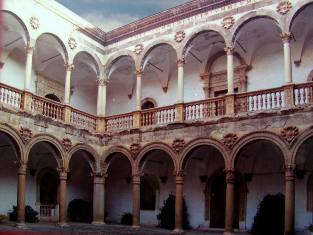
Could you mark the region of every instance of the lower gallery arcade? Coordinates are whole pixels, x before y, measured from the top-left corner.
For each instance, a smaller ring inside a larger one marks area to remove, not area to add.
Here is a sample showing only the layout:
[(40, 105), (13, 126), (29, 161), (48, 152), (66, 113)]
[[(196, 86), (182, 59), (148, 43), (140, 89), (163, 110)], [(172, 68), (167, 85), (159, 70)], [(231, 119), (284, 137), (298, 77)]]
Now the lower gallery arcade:
[(268, 195), (284, 194), (285, 208), (285, 234), (292, 234), (293, 227), (301, 231), (312, 222), (313, 198), (313, 159), (310, 153), (313, 147), (313, 131), (305, 132), (293, 141), (292, 148), (288, 147), (287, 143), (275, 135), (265, 132), (250, 134), (238, 139), (230, 134), (226, 145), (212, 139), (199, 139), (186, 143), (181, 139), (176, 139), (172, 146), (159, 142), (151, 143), (141, 147), (133, 145), (129, 150), (121, 146), (110, 147), (100, 156), (92, 147), (85, 145), (68, 146), (49, 135), (38, 135), (26, 141), (7, 126), (1, 128), (0, 139), (1, 162), (0, 167), (0, 187), (5, 190), (0, 195), (0, 214), (7, 214), (17, 204), (18, 226), (24, 226), (24, 208), (26, 204), (38, 211), (40, 221), (58, 222), (62, 226), (72, 219), (69, 208), (72, 201), (80, 198), (90, 206), (90, 222), (97, 224), (108, 222), (120, 223), (122, 216), (126, 213), (133, 213), (133, 227), (158, 224), (157, 216), (161, 207), (170, 194), (176, 195), (175, 208), (175, 231), (182, 230), (182, 206), (185, 199), (191, 228), (219, 228), (231, 233), (235, 230), (249, 231), (252, 227), (259, 203)]

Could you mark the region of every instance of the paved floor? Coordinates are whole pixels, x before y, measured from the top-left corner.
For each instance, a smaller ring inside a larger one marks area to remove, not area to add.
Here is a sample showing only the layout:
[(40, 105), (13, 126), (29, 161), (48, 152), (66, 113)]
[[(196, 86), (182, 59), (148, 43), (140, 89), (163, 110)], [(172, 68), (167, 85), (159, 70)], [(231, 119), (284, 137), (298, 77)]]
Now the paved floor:
[[(109, 225), (97, 226), (86, 224), (68, 224), (71, 226), (64, 227), (60, 227), (54, 224), (27, 224), (27, 229), (17, 229), (11, 222), (6, 224), (0, 224), (0, 235), (23, 235), (21, 234), (30, 235), (36, 235), (40, 234), (47, 235), (85, 235), (162, 235), (171, 234), (172, 231), (151, 227), (143, 227), (137, 230), (135, 230), (128, 226), (116, 225)], [(214, 231), (193, 230), (191, 231), (187, 231), (183, 234), (190, 235), (221, 235), (224, 233), (221, 231)], [(237, 234), (244, 235), (248, 234), (242, 233)]]

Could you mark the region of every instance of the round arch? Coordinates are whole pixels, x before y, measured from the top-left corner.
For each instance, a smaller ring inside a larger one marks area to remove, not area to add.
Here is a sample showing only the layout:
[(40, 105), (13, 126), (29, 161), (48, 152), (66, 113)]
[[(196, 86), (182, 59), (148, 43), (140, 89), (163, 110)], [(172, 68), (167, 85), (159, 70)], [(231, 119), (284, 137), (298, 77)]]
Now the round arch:
[(297, 155), (301, 147), (305, 142), (311, 138), (313, 138), (313, 129), (311, 128), (309, 129), (305, 131), (299, 136), (298, 136), (297, 140), (294, 145), (292, 149), (292, 156), (289, 163), (291, 165), (296, 165)]
[(186, 56), (186, 52), (188, 47), (192, 42), (195, 38), (204, 33), (209, 32), (214, 32), (220, 35), (225, 43), (226, 44), (227, 35), (226, 30), (221, 27), (222, 26), (214, 25), (207, 25), (209, 26), (204, 26), (198, 29), (191, 34), (187, 37), (184, 39), (185, 43), (182, 47), (181, 51), (179, 51), (178, 56), (182, 58), (185, 58)]
[(106, 170), (108, 169), (110, 165), (112, 160), (114, 157), (111, 156), (114, 154), (120, 154), (122, 157), (127, 159), (131, 166), (132, 172), (134, 172), (134, 160), (130, 151), (126, 148), (122, 146), (114, 146), (105, 151), (101, 158), (102, 160), (106, 165)]
[(169, 156), (172, 161), (175, 173), (177, 170), (178, 172), (178, 160), (176, 157), (176, 155), (170, 146), (166, 144), (161, 142), (156, 142), (158, 143), (152, 143), (147, 145), (142, 148), (137, 157), (135, 163), (135, 169), (141, 171), (141, 165), (142, 163), (145, 159), (147, 154), (152, 151), (155, 150), (160, 150), (164, 152)]
[(58, 42), (62, 49), (63, 50), (58, 52), (61, 54), (65, 64), (69, 63), (69, 56), (68, 51), (65, 45), (65, 44), (60, 37), (52, 33), (48, 32), (44, 32), (39, 35), (38, 36), (35, 40), (35, 45), (37, 45), (38, 39), (44, 35), (48, 35), (54, 38)]
[(232, 37), (231, 39), (231, 43), (234, 44), (236, 40), (236, 38), (241, 29), (248, 23), (256, 19), (261, 18), (266, 18), (272, 20), (276, 26), (280, 29), (281, 33), (283, 30), (283, 25), (281, 21), (280, 16), (276, 12), (269, 10), (263, 10), (265, 9), (261, 10), (250, 12), (244, 15), (237, 20), (232, 29), (231, 33)]
[(75, 60), (79, 55), (84, 54), (85, 54), (90, 57), (95, 67), (96, 71), (95, 71), (97, 76), (100, 76), (101, 74), (101, 62), (99, 58), (96, 54), (92, 53), (89, 52), (85, 50), (80, 50), (82, 51), (79, 51), (73, 55), (73, 64)]
[(6, 135), (11, 139), (13, 140), (13, 142), (15, 145), (16, 146), (20, 160), (24, 162), (27, 162), (27, 160), (25, 157), (25, 149), (24, 144), (21, 138), (19, 133), (13, 128), (8, 125), (4, 125), (0, 124), (0, 132), (4, 133)]
[(181, 154), (179, 165), (179, 169), (183, 170), (185, 169), (190, 158), (188, 156), (191, 151), (198, 147), (203, 146), (207, 146), (212, 147), (215, 149), (222, 155), (225, 167), (226, 169), (229, 164), (228, 162), (229, 156), (228, 158), (228, 153), (222, 144), (222, 143), (215, 139), (212, 139), (203, 138), (199, 139), (193, 140), (188, 143), (184, 149)]
[(235, 145), (230, 155), (230, 165), (231, 169), (235, 169), (236, 161), (238, 158), (238, 153), (246, 146), (250, 143), (251, 143), (258, 140), (264, 140), (268, 141), (278, 148), (279, 149), (281, 153), (283, 158), (284, 164), (287, 164), (290, 157), (290, 154), (287, 145), (282, 141), (280, 137), (273, 133), (269, 132), (254, 132), (254, 133), (246, 135), (240, 138)]
[(97, 168), (97, 164), (99, 157), (98, 153), (89, 145), (83, 144), (78, 144), (74, 146), (73, 146), (68, 153), (68, 165), (69, 165), (72, 159), (72, 158), (76, 152), (80, 151), (84, 151), (85, 152), (89, 155), (87, 160), (89, 164), (92, 171), (92, 172), (96, 172)]
[(31, 140), (26, 146), (26, 149), (25, 154), (28, 161), (29, 159), (29, 155), (32, 148), (37, 144), (41, 142), (46, 142), (50, 144), (57, 150), (60, 155), (60, 158), (55, 158), (59, 167), (66, 167), (66, 165), (64, 165), (65, 161), (65, 156), (64, 151), (62, 145), (59, 140), (54, 137), (55, 136), (44, 134), (41, 134), (34, 136)]
[[(134, 63), (136, 69), (136, 61), (137, 55), (132, 51), (128, 50), (124, 50), (116, 53), (109, 57), (105, 64), (105, 68), (106, 74), (104, 75), (108, 76), (110, 72), (112, 65), (122, 58), (127, 57), (131, 58), (131, 59)], [(107, 76), (106, 79), (109, 79)]]
[(295, 19), (301, 12), (301, 11), (309, 5), (313, 4), (313, 0), (303, 0), (299, 2), (295, 4), (295, 5), (292, 9), (287, 19), (286, 26), (289, 31), (291, 31), (291, 28)]
[(141, 70), (143, 69), (143, 65), (145, 60), (150, 53), (156, 48), (163, 45), (167, 45), (171, 47), (175, 52), (176, 56), (177, 59), (178, 57), (178, 55), (176, 47), (176, 42), (172, 40), (162, 39), (160, 39), (153, 42), (146, 46), (144, 50), (142, 51), (140, 56), (138, 60), (138, 69)]
[(24, 22), (19, 16), (12, 12), (7, 10), (0, 10), (0, 14), (1, 12), (6, 13), (12, 15), (20, 24), (22, 27), (25, 33), (25, 37), (24, 41), (27, 46), (30, 42), (30, 35), (29, 30)]

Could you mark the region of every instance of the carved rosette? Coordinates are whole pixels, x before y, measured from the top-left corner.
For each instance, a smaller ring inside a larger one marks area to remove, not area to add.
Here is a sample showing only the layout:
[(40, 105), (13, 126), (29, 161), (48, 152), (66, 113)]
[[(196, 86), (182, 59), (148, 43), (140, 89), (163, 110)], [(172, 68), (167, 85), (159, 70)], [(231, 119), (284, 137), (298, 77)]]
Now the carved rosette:
[(40, 25), (39, 19), (36, 17), (34, 16), (30, 18), (30, 23), (31, 27), (35, 30), (39, 29)]
[(285, 127), (281, 132), (281, 136), (284, 140), (290, 144), (291, 143), (292, 143), (299, 134), (299, 129), (297, 127), (293, 126), (288, 126), (290, 127)]
[(175, 41), (178, 43), (182, 42), (184, 39), (186, 35), (186, 33), (182, 30), (177, 32), (176, 33), (174, 37)]
[(223, 144), (227, 147), (225, 148), (232, 149), (238, 139), (238, 136), (237, 135), (233, 133), (228, 133), (230, 134), (225, 135), (222, 140)]
[(140, 52), (142, 52), (144, 48), (143, 44), (137, 44), (134, 49), (134, 52), (138, 55), (142, 53)]
[(24, 143), (27, 143), (33, 136), (33, 134), (31, 130), (27, 128), (21, 127), (20, 130), (20, 134), (22, 139)]
[(177, 154), (181, 153), (185, 146), (185, 140), (183, 139), (175, 139), (172, 144), (172, 147), (175, 153)]
[(132, 157), (135, 159), (137, 157), (141, 147), (139, 143), (134, 143), (130, 145), (130, 152), (132, 153)]
[(65, 138), (62, 140), (62, 144), (66, 152), (67, 152), (71, 149), (72, 145), (72, 143), (70, 139), (69, 138)]
[(222, 26), (226, 29), (228, 30), (231, 29), (235, 22), (235, 21), (234, 17), (230, 16), (229, 17), (225, 17), (222, 21)]
[(77, 46), (77, 42), (76, 42), (75, 38), (71, 37), (68, 39), (68, 44), (70, 48), (70, 49), (74, 50)]
[(289, 1), (281, 1), (277, 6), (277, 12), (283, 15), (287, 14), (292, 8), (292, 3)]

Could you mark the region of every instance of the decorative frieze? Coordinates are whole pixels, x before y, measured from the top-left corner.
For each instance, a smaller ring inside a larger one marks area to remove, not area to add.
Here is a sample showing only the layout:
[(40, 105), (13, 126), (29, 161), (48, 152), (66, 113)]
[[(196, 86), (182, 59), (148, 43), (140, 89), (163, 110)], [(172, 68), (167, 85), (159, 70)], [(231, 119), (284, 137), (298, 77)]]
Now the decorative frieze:
[(34, 16), (30, 18), (30, 23), (31, 27), (35, 30), (39, 29), (40, 25), (39, 19), (36, 17)]
[(71, 149), (72, 145), (72, 143), (70, 139), (69, 138), (65, 138), (62, 140), (62, 144), (66, 152), (67, 152)]
[(173, 144), (172, 142), (172, 147), (173, 149), (177, 154), (181, 153), (185, 146), (185, 140), (183, 139), (174, 139)]
[(229, 17), (225, 17), (222, 21), (222, 26), (226, 29), (228, 30), (231, 29), (235, 22), (235, 21), (234, 17), (230, 16)]
[(281, 132), (281, 136), (284, 140), (290, 144), (291, 143), (292, 143), (299, 134), (299, 129), (295, 126), (287, 126), (289, 127), (285, 127)]
[(138, 55), (140, 55), (144, 48), (143, 44), (137, 44), (134, 49), (134, 52)]
[(177, 43), (179, 43), (183, 41), (186, 35), (186, 33), (182, 30), (177, 32), (176, 31), (174, 38)]
[(283, 15), (287, 14), (292, 8), (292, 3), (289, 1), (281, 1), (277, 6), (277, 12)]
[(68, 44), (70, 48), (70, 49), (74, 50), (77, 46), (77, 42), (75, 38), (71, 37), (68, 39)]
[(139, 143), (134, 143), (130, 145), (130, 152), (131, 152), (134, 159), (138, 156), (138, 154), (140, 151), (141, 147)]
[(232, 149), (238, 139), (238, 136), (237, 135), (233, 133), (228, 133), (230, 134), (225, 135), (222, 140), (223, 144), (227, 147), (225, 148)]
[(28, 142), (33, 136), (33, 134), (31, 130), (27, 128), (21, 127), (20, 130), (20, 134), (22, 139), (24, 143), (28, 143)]

